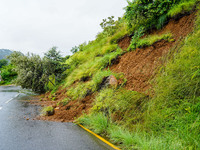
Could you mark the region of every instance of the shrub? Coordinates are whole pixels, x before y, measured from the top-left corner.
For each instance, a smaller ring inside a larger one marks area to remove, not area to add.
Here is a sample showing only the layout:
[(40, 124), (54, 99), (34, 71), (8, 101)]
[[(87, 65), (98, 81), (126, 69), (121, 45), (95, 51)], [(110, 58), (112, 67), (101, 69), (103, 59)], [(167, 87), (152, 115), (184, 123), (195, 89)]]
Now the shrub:
[(42, 110), (42, 115), (49, 116), (54, 114), (54, 108), (51, 106), (46, 106), (48, 107), (44, 107)]
[(189, 0), (185, 1), (187, 0), (183, 1), (183, 2), (173, 6), (167, 14), (169, 17), (173, 17), (181, 14), (184, 14), (191, 11), (194, 7), (198, 0), (191, 0), (187, 1)]
[(159, 18), (161, 17), (169, 11), (171, 7), (180, 2), (180, 0), (175, 0), (171, 1), (167, 0), (138, 0), (134, 1), (128, 1), (128, 5), (126, 8), (125, 17), (129, 25), (129, 28), (131, 28), (135, 26), (137, 30), (140, 26), (144, 26), (146, 28), (144, 29), (149, 29), (153, 27), (158, 23), (160, 19)]
[(3, 66), (1, 69), (1, 74), (3, 80), (5, 80), (0, 83), (2, 84), (9, 84), (17, 78), (17, 72), (14, 71), (15, 67), (14, 65), (10, 64), (7, 66)]

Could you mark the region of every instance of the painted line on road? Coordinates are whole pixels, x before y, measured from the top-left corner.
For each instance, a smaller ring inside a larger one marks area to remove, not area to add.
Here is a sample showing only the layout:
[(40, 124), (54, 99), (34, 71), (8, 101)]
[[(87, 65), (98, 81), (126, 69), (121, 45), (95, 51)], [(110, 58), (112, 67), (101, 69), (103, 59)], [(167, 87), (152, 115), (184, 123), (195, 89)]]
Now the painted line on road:
[(96, 134), (90, 130), (79, 124), (78, 125), (82, 128), (96, 137), (108, 145), (116, 150), (120, 150), (120, 149), (111, 143), (106, 140), (100, 136)]
[(14, 97), (9, 100), (5, 102), (6, 104), (10, 102), (20, 95), (20, 93), (14, 96)]
[(0, 107), (0, 109), (1, 111), (3, 107)]

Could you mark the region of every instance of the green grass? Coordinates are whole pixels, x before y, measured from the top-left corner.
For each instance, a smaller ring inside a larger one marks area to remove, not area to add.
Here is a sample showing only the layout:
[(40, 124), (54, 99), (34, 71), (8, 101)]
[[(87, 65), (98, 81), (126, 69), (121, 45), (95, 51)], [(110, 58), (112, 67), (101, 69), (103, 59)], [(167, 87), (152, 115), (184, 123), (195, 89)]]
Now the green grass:
[[(85, 57), (86, 56), (91, 59), (87, 59), (87, 61), (83, 62), (79, 65), (74, 68), (69, 75), (66, 80), (65, 86), (67, 87), (71, 85), (76, 81), (80, 81), (82, 77), (90, 77), (98, 71), (103, 69), (109, 65), (110, 63), (111, 65), (111, 61), (122, 54), (123, 52), (120, 48), (115, 45), (110, 45), (108, 46), (106, 45), (93, 54), (93, 52), (90, 54), (81, 54)], [(96, 57), (99, 55), (100, 55), (100, 57)], [(73, 60), (73, 55), (72, 58)], [(109, 54), (108, 52), (109, 50)], [(83, 51), (82, 53), (84, 53)]]
[(91, 130), (92, 128), (94, 132), (98, 134), (106, 134), (106, 131), (108, 127), (109, 123), (107, 118), (104, 114), (100, 113), (97, 114), (85, 115), (82, 117), (78, 118), (78, 122), (83, 124), (86, 125), (90, 125), (86, 127), (89, 127)]
[[(122, 88), (116, 89), (111, 88), (107, 88), (102, 90), (101, 90), (97, 96), (96, 97), (91, 111), (96, 113), (101, 112), (105, 113), (106, 114), (113, 120), (123, 123), (123, 125), (130, 129), (134, 128), (133, 124), (135, 124), (139, 123), (144, 114), (143, 113), (146, 108), (145, 107), (144, 102), (149, 99), (146, 95), (133, 91), (129, 91)], [(112, 116), (117, 116), (116, 118)]]
[(124, 23), (122, 28), (111, 37), (110, 38), (110, 43), (112, 44), (115, 43), (113, 44), (117, 43), (118, 40), (126, 35), (128, 35), (129, 34), (127, 25)]
[(64, 99), (58, 102), (57, 105), (57, 106), (61, 105), (64, 106), (68, 104), (68, 102), (72, 99), (68, 98), (64, 98)]
[(54, 112), (54, 108), (51, 106), (47, 106), (43, 108), (41, 112), (43, 114), (41, 115), (45, 115), (43, 116), (50, 114), (48, 113), (53, 113)]
[[(106, 115), (102, 113), (92, 113), (94, 114), (86, 115), (86, 114), (79, 118), (78, 119), (76, 123), (80, 123), (84, 125), (86, 127), (92, 130), (96, 133), (106, 137), (110, 139), (111, 142), (115, 144), (122, 149), (128, 149), (133, 150), (131, 149), (152, 150), (172, 150), (183, 149), (185, 148), (183, 144), (182, 145), (182, 140), (173, 133), (168, 133), (162, 134), (158, 136), (154, 136), (153, 133), (148, 133), (141, 130), (136, 130), (132, 133), (131, 131), (126, 129), (120, 125), (112, 122), (110, 119), (108, 119)], [(190, 148), (189, 146), (188, 149)]]
[(165, 40), (169, 42), (174, 40), (171, 38), (173, 37), (171, 33), (165, 33), (167, 34), (157, 35), (147, 36), (147, 37), (138, 41), (137, 46), (137, 47), (142, 48), (140, 47), (145, 47), (150, 46), (157, 42), (161, 40)]
[(199, 108), (200, 100), (200, 82), (198, 73), (200, 65), (200, 48), (199, 44), (200, 32), (200, 19), (199, 16), (196, 22), (196, 28), (194, 32), (189, 36), (185, 39), (184, 44), (180, 52), (175, 54), (174, 58), (167, 63), (165, 67), (162, 68), (160, 73), (156, 79), (156, 84), (154, 88), (155, 92), (155, 97), (153, 97), (151, 105), (150, 112), (151, 117), (148, 118), (146, 124), (148, 128), (149, 128), (157, 134), (163, 131), (163, 130), (170, 131), (177, 135), (182, 141), (182, 145), (187, 148), (196, 149), (200, 149), (200, 132), (199, 128), (200, 124), (199, 116), (200, 106)]
[[(100, 70), (95, 73), (91, 79), (91, 80), (85, 83), (86, 82), (80, 82), (70, 88), (69, 89), (67, 92), (68, 96), (72, 98), (73, 100), (78, 99), (82, 99), (87, 95), (89, 95), (95, 92), (101, 88), (100, 85), (102, 82), (104, 77), (109, 77), (107, 76), (114, 75), (117, 79), (121, 79), (125, 81), (123, 74), (120, 74), (114, 73), (108, 69), (109, 70)], [(121, 86), (123, 86), (122, 84)]]
[(150, 46), (157, 42), (162, 40), (166, 40), (166, 41), (170, 42), (174, 41), (172, 37), (173, 37), (171, 33), (164, 33), (166, 34), (158, 35), (151, 35), (144, 38), (143, 39), (139, 39), (137, 43), (134, 42), (136, 41), (131, 42), (131, 43), (127, 50), (129, 50), (127, 51), (133, 50), (137, 48), (140, 48)]
[[(179, 48), (178, 46), (179, 51), (175, 52), (173, 56), (166, 63), (160, 70), (154, 80), (153, 85), (154, 94), (150, 95), (153, 97), (148, 97), (142, 94), (132, 91), (128, 91), (122, 88), (117, 89), (107, 88), (102, 90), (96, 95), (91, 113), (89, 115), (85, 115), (78, 119), (78, 122), (89, 128), (95, 132), (106, 137), (123, 149), (160, 150), (183, 150), (181, 149), (195, 150), (200, 149), (200, 113), (200, 45), (200, 18), (198, 12), (195, 29), (183, 42)], [(154, 43), (154, 42), (163, 38), (167, 39), (171, 39), (171, 35), (164, 35), (151, 38), (149, 37), (144, 38), (141, 45), (146, 45)]]
[[(74, 54), (65, 62), (71, 67), (66, 71), (67, 77), (64, 84), (67, 89), (67, 96), (72, 100), (82, 99), (86, 96), (94, 93), (95, 96), (93, 106), (90, 113), (77, 119), (77, 121), (95, 132), (106, 137), (123, 149), (159, 150), (200, 149), (200, 132), (199, 128), (200, 124), (200, 72), (200, 45), (199, 41), (200, 37), (200, 18), (198, 13), (198, 18), (196, 22), (196, 26), (194, 32), (185, 39), (177, 52), (167, 60), (165, 65), (159, 71), (154, 79), (153, 86), (154, 93), (149, 96), (134, 91), (130, 91), (123, 88), (124, 83), (116, 88), (100, 87), (103, 78), (112, 75), (126, 83), (123, 74), (117, 74), (113, 72), (108, 68), (112, 61), (124, 53), (117, 45), (117, 41), (124, 36), (130, 34), (130, 30), (124, 21), (119, 29), (110, 37), (106, 36), (102, 33), (98, 34), (96, 40), (90, 42), (84, 46), (83, 51)], [(141, 32), (132, 44), (130, 45), (129, 50), (149, 46), (161, 40), (165, 40), (169, 42), (173, 42), (173, 36), (170, 32), (160, 35), (147, 36), (141, 40), (140, 38), (143, 33), (142, 27)], [(189, 12), (196, 3), (196, 0), (189, 0), (187, 1), (182, 1), (171, 9), (168, 14), (160, 17), (158, 26), (162, 26), (166, 19), (176, 16), (182, 13)], [(136, 26), (133, 32), (137, 30)], [(88, 80), (84, 81), (85, 77)], [(69, 99), (65, 101), (67, 103)]]
[(193, 9), (195, 5), (199, 0), (185, 0), (180, 3), (176, 5), (172, 8), (170, 10), (167, 15), (170, 17), (172, 17), (176, 16), (180, 14), (185, 14), (183, 13), (189, 12)]

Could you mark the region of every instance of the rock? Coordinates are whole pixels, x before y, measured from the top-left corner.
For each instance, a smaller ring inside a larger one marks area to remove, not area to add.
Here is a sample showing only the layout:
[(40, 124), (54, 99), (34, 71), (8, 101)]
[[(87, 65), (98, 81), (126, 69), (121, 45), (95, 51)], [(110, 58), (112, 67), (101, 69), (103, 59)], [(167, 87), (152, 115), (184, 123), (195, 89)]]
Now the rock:
[(118, 81), (114, 75), (109, 75), (111, 76), (104, 77), (101, 84), (99, 85), (99, 89), (101, 89), (105, 87), (110, 87), (117, 88), (118, 84)]
[(115, 89), (118, 85), (118, 82), (115, 76), (112, 75), (108, 77), (109, 82), (108, 85), (108, 86), (115, 87)]
[(59, 110), (61, 108), (57, 107), (56, 106), (55, 110)]

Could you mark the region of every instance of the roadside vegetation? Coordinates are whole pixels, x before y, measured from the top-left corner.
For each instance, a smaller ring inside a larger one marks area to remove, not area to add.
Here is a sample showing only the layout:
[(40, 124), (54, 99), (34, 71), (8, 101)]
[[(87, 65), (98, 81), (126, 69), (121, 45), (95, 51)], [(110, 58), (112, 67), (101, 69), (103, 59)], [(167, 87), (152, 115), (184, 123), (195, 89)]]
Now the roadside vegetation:
[[(200, 53), (199, 40), (200, 36), (199, 32), (200, 18), (198, 17), (197, 18), (194, 32), (185, 39), (178, 47), (179, 51), (175, 53), (173, 57), (169, 57), (165, 64), (160, 70), (155, 78), (154, 78), (152, 94), (148, 96), (144, 94), (133, 91), (126, 91), (123, 87), (115, 89), (111, 88), (107, 88), (100, 90), (95, 98), (93, 106), (89, 114), (85, 114), (76, 121), (82, 124), (99, 134), (110, 139), (123, 149), (156, 149), (199, 149), (200, 137), (199, 128), (200, 124), (199, 107), (200, 100), (199, 71)], [(122, 37), (126, 34), (134, 33), (131, 43), (127, 51), (135, 50), (137, 48), (146, 47), (151, 45), (160, 40), (165, 40), (169, 42), (174, 42), (172, 33), (166, 33), (162, 35), (148, 36), (148, 35), (142, 38), (149, 30), (157, 28), (158, 29), (162, 28), (168, 22), (170, 18), (176, 19), (189, 12), (195, 9), (199, 10), (199, 1), (187, 1), (141, 1), (129, 2), (129, 4), (126, 8), (126, 12), (122, 22), (127, 22), (126, 28), (129, 32), (124, 32), (124, 35), (120, 33)], [(115, 35), (119, 35), (117, 32), (107, 39), (111, 45)], [(80, 80), (80, 78), (74, 78), (74, 81)], [(104, 66), (101, 67), (102, 71), (104, 71)], [(117, 55), (122, 55), (124, 51)], [(121, 38), (120, 35), (116, 38)], [(110, 54), (115, 52), (109, 52)]]
[[(15, 76), (15, 80), (12, 82), (14, 83), (21, 86), (23, 88), (31, 89), (35, 92), (39, 93), (43, 93), (47, 91), (51, 90), (55, 88), (57, 84), (61, 83), (64, 78), (66, 77), (64, 73), (63, 72), (69, 67), (63, 63), (65, 60), (69, 58), (69, 57), (62, 58), (59, 51), (58, 52), (56, 47), (52, 47), (46, 54), (45, 52), (45, 56), (42, 58), (38, 55), (33, 54), (29, 54), (25, 55), (19, 52), (14, 51), (11, 55), (7, 56), (10, 61), (10, 66), (13, 66), (10, 70), (14, 71), (17, 76)], [(7, 74), (5, 70), (2, 70), (2, 79), (6, 79), (5, 75), (3, 74)], [(5, 69), (9, 69), (7, 65)], [(8, 79), (12, 80), (12, 77)]]
[(12, 84), (13, 80), (16, 79), (17, 75), (17, 74), (14, 70), (15, 66), (13, 64), (9, 63), (10, 62), (6, 59), (1, 59), (0, 62), (0, 68), (1, 74), (0, 72), (1, 78), (0, 85), (5, 85)]
[[(50, 90), (49, 99), (56, 100), (57, 89), (66, 89), (65, 96), (61, 101), (57, 102), (57, 106), (66, 105), (71, 101), (76, 101), (80, 102), (88, 96), (93, 96), (93, 102), (89, 113), (85, 113), (80, 117), (76, 119), (76, 123), (82, 124), (97, 133), (109, 139), (123, 149), (159, 150), (178, 149), (200, 149), (200, 132), (199, 128), (200, 124), (200, 48), (199, 44), (200, 34), (200, 0), (135, 0), (128, 1), (128, 5), (125, 9), (124, 17), (116, 19), (112, 16), (105, 19), (100, 25), (103, 31), (97, 35), (95, 40), (83, 43), (70, 49), (73, 55), (63, 59), (54, 47), (46, 53), (44, 58), (31, 54), (25, 56), (18, 53), (14, 53), (10, 55), (11, 64), (15, 64), (15, 70), (18, 75), (15, 82), (25, 88), (30, 88), (36, 92), (42, 93)], [(174, 35), (170, 31), (157, 35), (148, 35), (151, 31), (160, 30), (172, 19), (177, 20), (184, 16), (192, 13), (196, 13), (195, 24), (194, 31), (176, 45), (165, 62), (157, 71), (156, 75), (152, 79), (152, 87), (150, 91), (146, 92), (140, 92), (128, 90), (125, 86), (127, 81), (123, 73), (117, 73), (109, 69), (117, 62), (118, 58), (131, 51), (135, 51), (141, 48), (152, 46), (159, 41), (174, 42)], [(108, 86), (104, 83), (106, 78), (113, 76), (120, 82), (117, 86)], [(131, 37), (129, 48), (123, 49), (119, 47), (119, 41), (126, 37)], [(43, 109), (45, 113), (51, 108), (48, 107)]]
[[(200, 114), (199, 116), (200, 108), (200, 84), (199, 80), (200, 52), (199, 42), (200, 34), (200, 19), (198, 16), (196, 23), (194, 32), (183, 41), (180, 51), (175, 53), (173, 59), (169, 59), (165, 66), (162, 67), (155, 79), (156, 81), (153, 86), (154, 95), (150, 98), (133, 91), (125, 91), (109, 89), (102, 90), (96, 98), (94, 106), (92, 109), (92, 113), (88, 115), (84, 115), (78, 119), (78, 122), (83, 124), (98, 133), (109, 138), (117, 144), (121, 145), (122, 149), (156, 149), (200, 149), (200, 135)], [(120, 116), (120, 120), (113, 120), (113, 115)]]

